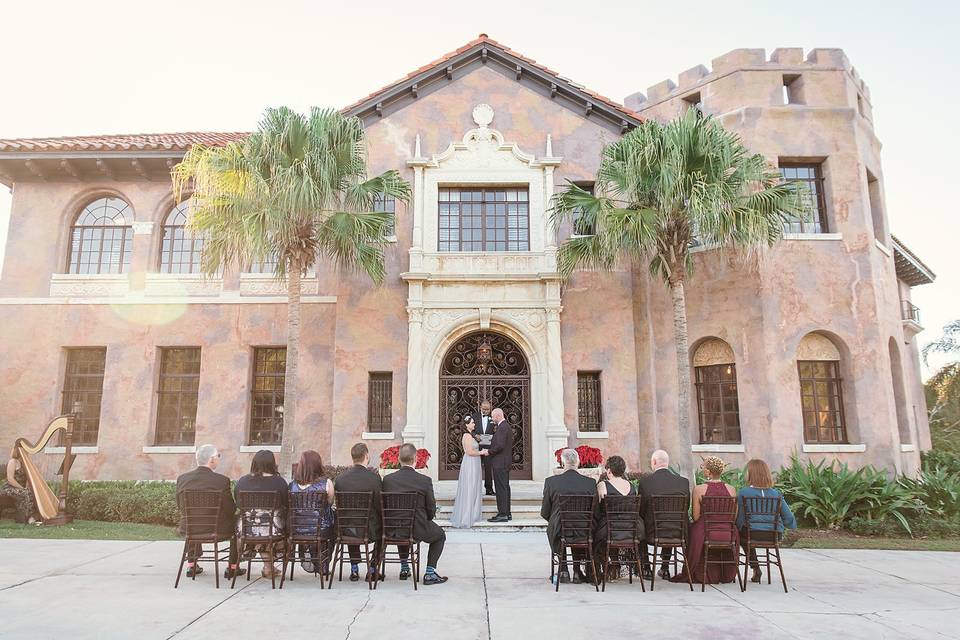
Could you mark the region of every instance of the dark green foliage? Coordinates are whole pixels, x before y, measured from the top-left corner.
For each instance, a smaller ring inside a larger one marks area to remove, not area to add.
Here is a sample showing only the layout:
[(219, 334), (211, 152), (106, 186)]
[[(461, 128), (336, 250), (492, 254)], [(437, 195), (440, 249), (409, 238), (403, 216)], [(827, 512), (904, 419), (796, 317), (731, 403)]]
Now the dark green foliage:
[[(744, 472), (742, 468), (726, 467), (721, 476), (722, 481), (732, 486), (738, 490), (744, 486)], [(696, 484), (700, 484), (705, 483), (706, 479), (701, 468), (699, 466), (696, 470)]]

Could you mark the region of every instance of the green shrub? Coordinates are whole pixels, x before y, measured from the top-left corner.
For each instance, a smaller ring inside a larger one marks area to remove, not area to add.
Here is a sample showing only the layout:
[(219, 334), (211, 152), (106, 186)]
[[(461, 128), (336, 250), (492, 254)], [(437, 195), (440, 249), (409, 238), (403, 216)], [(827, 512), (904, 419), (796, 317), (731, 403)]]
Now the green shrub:
[(955, 474), (960, 473), (960, 455), (947, 451), (932, 449), (921, 453), (922, 467), (923, 471), (936, 470), (944, 470), (951, 474)]
[[(744, 486), (744, 469), (733, 467), (726, 467), (721, 476), (722, 481), (732, 486), (738, 490)], [(696, 484), (702, 484), (707, 481), (702, 470), (699, 466), (696, 470), (696, 476), (695, 478)]]
[(67, 510), (79, 519), (118, 522), (132, 522), (175, 526), (179, 518), (177, 509), (174, 483), (159, 481), (72, 481), (70, 485), (70, 498)]
[(905, 478), (900, 478), (899, 483), (919, 499), (930, 513), (949, 519), (954, 519), (960, 517), (960, 471), (951, 472), (948, 467), (933, 467), (922, 470), (915, 479)]

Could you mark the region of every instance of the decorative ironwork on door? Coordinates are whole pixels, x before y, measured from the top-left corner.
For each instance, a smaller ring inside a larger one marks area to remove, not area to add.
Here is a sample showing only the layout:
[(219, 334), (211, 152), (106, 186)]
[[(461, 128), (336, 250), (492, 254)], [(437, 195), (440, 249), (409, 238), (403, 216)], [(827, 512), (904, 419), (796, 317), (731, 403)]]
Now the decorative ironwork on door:
[(532, 479), (530, 403), (530, 380), (528, 364), (524, 354), (510, 338), (494, 332), (476, 332), (464, 337), (449, 349), (443, 360), (440, 372), (439, 479), (457, 479), (462, 453), (463, 418), (478, 411), (481, 400), (489, 399), (495, 408), (501, 408), (513, 431), (513, 477), (519, 479)]

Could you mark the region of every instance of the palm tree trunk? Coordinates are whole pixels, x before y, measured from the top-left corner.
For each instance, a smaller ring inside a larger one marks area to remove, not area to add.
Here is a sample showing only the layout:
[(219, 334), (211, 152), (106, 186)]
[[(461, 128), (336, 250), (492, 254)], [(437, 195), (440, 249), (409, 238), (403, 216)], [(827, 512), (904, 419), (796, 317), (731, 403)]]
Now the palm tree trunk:
[(293, 260), (289, 266), (287, 277), (288, 288), (287, 341), (285, 367), (283, 430), (279, 460), (279, 472), (284, 475), (292, 475), (291, 471), (295, 452), (300, 446), (301, 440), (296, 419), (296, 413), (298, 394), (298, 371), (300, 336), (301, 304), (301, 266), (298, 260)]
[(676, 452), (674, 458), (680, 464), (681, 472), (693, 486), (695, 475), (692, 464), (691, 444), (693, 441), (690, 430), (690, 400), (691, 388), (687, 324), (685, 304), (684, 282), (682, 278), (670, 283), (670, 288), (672, 297), (676, 355), (676, 362), (678, 378), (678, 430), (680, 451)]

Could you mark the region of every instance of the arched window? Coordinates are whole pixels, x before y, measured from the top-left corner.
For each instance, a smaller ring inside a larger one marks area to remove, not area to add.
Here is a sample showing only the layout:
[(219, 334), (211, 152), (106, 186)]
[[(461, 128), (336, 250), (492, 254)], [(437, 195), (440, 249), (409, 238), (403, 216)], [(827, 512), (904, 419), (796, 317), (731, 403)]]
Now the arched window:
[(132, 215), (128, 203), (119, 198), (107, 197), (95, 200), (84, 207), (71, 228), (71, 241), (68, 265), (68, 272), (72, 274), (115, 274), (124, 273), (129, 265), (133, 242)]
[(739, 444), (741, 439), (736, 371), (734, 354), (730, 346), (721, 339), (711, 338), (701, 343), (694, 353), (694, 365), (701, 444)]
[(828, 444), (847, 443), (848, 439), (843, 406), (842, 380), (840, 376), (841, 357), (837, 346), (827, 337), (817, 333), (810, 333), (803, 338), (798, 348), (797, 360), (799, 377), (805, 442), (811, 444)]
[(202, 237), (195, 236), (186, 226), (189, 219), (190, 200), (185, 200), (171, 209), (164, 222), (162, 229), (160, 271), (166, 273), (199, 273), (201, 266), (201, 258), (204, 241)]

